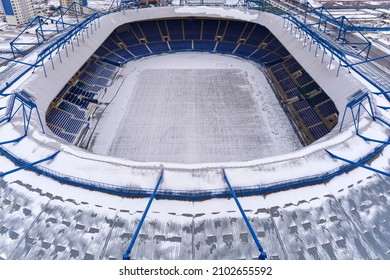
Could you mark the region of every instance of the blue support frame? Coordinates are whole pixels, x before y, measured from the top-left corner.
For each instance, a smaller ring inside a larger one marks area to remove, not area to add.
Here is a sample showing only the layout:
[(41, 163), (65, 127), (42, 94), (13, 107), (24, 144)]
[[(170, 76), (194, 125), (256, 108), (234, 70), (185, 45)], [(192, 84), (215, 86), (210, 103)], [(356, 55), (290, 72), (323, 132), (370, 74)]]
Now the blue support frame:
[(377, 106), (378, 108), (388, 111), (386, 110), (390, 110), (390, 107), (384, 106)]
[[(80, 22), (79, 17), (87, 17), (90, 15), (83, 12), (84, 8), (92, 11), (97, 14), (102, 15), (102, 13), (95, 10), (91, 8), (82, 6), (77, 2), (73, 2), (70, 6), (66, 8), (61, 6), (57, 7), (54, 11), (51, 12), (49, 16), (37, 16), (29, 22), (25, 28), (21, 31), (17, 37), (10, 42), (10, 47), (14, 57), (15, 58), (20, 55), (23, 56), (29, 52), (24, 50), (19, 47), (22, 46), (28, 46), (32, 47), (40, 45), (49, 39), (44, 35), (47, 33), (56, 33), (58, 34), (64, 30), (77, 27)], [(36, 42), (24, 42), (19, 40), (24, 33), (28, 32), (28, 29), (35, 27), (36, 25), (37, 27), (35, 30), (36, 38)], [(77, 24), (65, 21), (64, 16), (71, 13), (76, 17)], [(55, 23), (55, 29), (47, 28), (47, 23), (50, 22)]]
[(151, 196), (145, 209), (141, 218), (133, 235), (130, 243), (126, 251), (123, 255), (123, 260), (130, 260), (130, 255), (132, 251), (134, 245), (141, 229), (148, 212), (153, 201), (156, 195), (158, 188), (159, 187), (163, 177), (164, 170), (161, 170), (161, 173), (157, 183)]
[(326, 152), (334, 159), (343, 161), (348, 163), (354, 166), (359, 167), (370, 170), (382, 175), (390, 177), (390, 173), (379, 170), (365, 165), (361, 164), (357, 162), (352, 161), (336, 155), (325, 149)]
[(4, 177), (5, 176), (21, 170), (27, 169), (40, 163), (54, 159), (58, 154), (61, 151), (58, 151), (53, 154), (43, 159), (27, 164), (22, 166), (5, 172), (1, 172), (0, 174), (0, 178)]
[[(288, 10), (282, 14), (288, 24), (294, 25), (294, 28), (305, 34), (305, 38), (311, 38), (310, 43), (310, 47), (314, 42), (317, 46), (319, 45), (341, 60), (339, 67), (349, 67), (356, 72), (371, 84), (379, 89), (381, 94), (385, 96), (390, 103), (389, 89), (383, 89), (378, 86), (373, 78), (365, 76), (356, 66), (360, 63), (365, 63), (382, 58), (367, 59), (353, 64), (349, 63), (345, 57), (345, 54), (349, 54), (341, 47), (347, 44), (341, 40), (349, 32), (355, 31), (357, 32), (364, 31), (364, 27), (355, 26), (349, 23), (347, 19), (332, 17), (330, 13), (323, 7), (314, 8), (308, 3), (298, 6), (305, 8), (299, 12), (292, 10)], [(62, 25), (63, 16), (57, 19), (56, 26), (60, 29), (65, 30), (64, 35), (50, 43), (42, 52), (40, 52), (34, 65), (26, 64), (26, 68), (19, 74), (17, 78), (7, 82), (5, 86), (0, 91), (0, 96), (7, 96), (4, 91), (32, 68), (36, 68), (42, 66), (46, 75), (46, 70), (44, 64), (45, 59), (52, 59), (52, 54), (58, 52), (61, 48), (65, 48), (69, 44), (73, 45), (73, 41), (76, 37), (78, 44), (78, 34), (83, 35), (84, 31), (92, 30), (92, 25), (99, 24), (99, 17), (104, 14), (88, 7), (83, 7), (95, 12), (89, 15), (80, 14), (76, 8), (72, 9), (68, 9), (68, 11), (76, 11), (76, 17), (80, 16), (84, 20), (73, 26)], [(273, 12), (270, 8), (273, 4), (267, 0), (249, 1), (251, 0), (242, 0), (247, 7), (259, 10), (259, 6), (265, 11)], [(337, 35), (339, 42), (335, 42), (326, 36), (322, 36), (324, 32), (338, 32)], [(307, 19), (310, 14), (316, 15), (319, 21), (314, 25), (308, 23)], [(27, 120), (29, 115), (25, 112), (30, 108), (22, 106), (23, 114)], [(383, 122), (389, 126), (387, 122), (372, 114), (373, 119)], [(125, 7), (117, 4), (117, 8), (111, 11), (117, 11)], [(112, 3), (122, 3), (127, 1), (113, 0)], [(365, 138), (369, 141), (381, 141), (379, 140)], [(44, 26), (39, 32), (44, 34)], [(12, 61), (16, 63), (24, 63), (17, 60)], [(314, 27), (321, 28), (314, 32)], [(80, 5), (75, 1), (74, 6)], [(302, 16), (302, 21), (297, 17)], [(29, 124), (29, 119), (24, 123)], [(60, 181), (64, 178), (56, 178)], [(142, 196), (149, 196), (149, 193)], [(333, 30), (332, 25), (337, 30)], [(359, 53), (352, 54), (357, 56)], [(54, 69), (53, 60), (51, 61)], [(362, 135), (358, 135), (364, 139)]]
[[(340, 62), (336, 75), (337, 77), (341, 66), (352, 69), (371, 84), (378, 88), (382, 92), (387, 91), (376, 84), (377, 83), (359, 70), (358, 65), (371, 62), (389, 57), (389, 55), (385, 55), (371, 58), (370, 53), (372, 43), (361, 31), (389, 31), (390, 27), (385, 27), (367, 28), (363, 26), (356, 26), (350, 20), (344, 16), (335, 18), (324, 6), (314, 7), (308, 2), (307, 2), (285, 11), (282, 15), (285, 19), (285, 24), (287, 28), (295, 28), (295, 31), (303, 32), (305, 36), (311, 38), (310, 47), (310, 51), (312, 43), (317, 44), (316, 51), (317, 56), (318, 45), (324, 49), (322, 63), (324, 59), (325, 50), (329, 52), (333, 56), (337, 57)], [(346, 35), (353, 32), (363, 38), (363, 42), (359, 41), (346, 41)], [(319, 20), (314, 23), (308, 23), (307, 19), (310, 16)], [(333, 40), (325, 34), (336, 33), (336, 40)], [(361, 61), (350, 60), (349, 56)], [(390, 101), (390, 97), (385, 93), (385, 97)], [(304, 17), (301, 20), (300, 16)]]
[(260, 253), (258, 259), (262, 260), (266, 260), (267, 259), (267, 255), (260, 243), (260, 242), (257, 237), (255, 232), (250, 223), (238, 199), (226, 175), (226, 173), (224, 169), (223, 170), (223, 174), (225, 182), (226, 182), (231, 194), (233, 197), (245, 222), (248, 228), (257, 247)]
[[(389, 123), (376, 115), (373, 109), (372, 103), (368, 92), (363, 90), (358, 90), (348, 98), (349, 101), (346, 106), (344, 111), (343, 116), (340, 127), (339, 132), (341, 132), (344, 123), (346, 112), (350, 110), (354, 124), (356, 135), (360, 137), (364, 140), (384, 144), (390, 144), (389, 140), (380, 140), (371, 138), (364, 136), (359, 132), (360, 126), (361, 109), (363, 108), (374, 121), (379, 121), (386, 125), (386, 126), (390, 127), (390, 123)], [(364, 104), (367, 100), (370, 110), (367, 109)], [(354, 109), (357, 108), (357, 111), (355, 115)]]
[[(41, 118), (38, 110), (34, 101), (34, 98), (25, 91), (20, 91), (22, 92), (15, 93), (11, 95), (10, 99), (5, 116), (0, 120), (0, 124), (4, 122), (10, 122), (13, 118), (19, 111), (21, 108), (24, 126), (24, 134), (18, 138), (4, 141), (0, 143), (0, 145), (11, 143), (15, 143), (18, 142), (26, 136), (27, 136), (32, 114), (33, 110), (35, 109), (43, 133), (45, 133)], [(17, 107), (15, 111), (15, 106), (17, 102), (21, 104)]]

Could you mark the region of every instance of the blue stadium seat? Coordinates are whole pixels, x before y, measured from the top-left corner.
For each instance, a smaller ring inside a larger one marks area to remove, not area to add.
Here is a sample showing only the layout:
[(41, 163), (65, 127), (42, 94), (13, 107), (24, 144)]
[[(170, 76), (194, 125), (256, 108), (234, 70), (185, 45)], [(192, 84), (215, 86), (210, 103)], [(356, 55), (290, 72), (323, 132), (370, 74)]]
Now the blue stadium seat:
[(272, 51), (276, 51), (277, 49), (281, 47), (281, 43), (274, 37), (267, 45), (265, 49), (266, 49), (272, 52)]
[(184, 21), (183, 19), (184, 29), (184, 36), (186, 40), (191, 40), (191, 39), (195, 40), (199, 40), (201, 35), (201, 29), (202, 21), (198, 19), (185, 19)]
[(226, 53), (231, 54), (236, 48), (238, 44), (237, 43), (227, 42), (221, 42), (223, 41), (219, 42), (218, 43), (216, 50), (218, 52), (222, 53)]
[(294, 89), (287, 91), (289, 92), (284, 92), (282, 93), (284, 97), (284, 99), (290, 99), (296, 97), (300, 97), (301, 95), (300, 90), (299, 92), (298, 88), (294, 88)]
[(130, 30), (132, 30), (137, 38), (140, 39), (144, 38), (145, 37), (137, 22), (133, 22), (129, 24)]
[(169, 51), (168, 45), (167, 42), (152, 42), (147, 44), (149, 48), (152, 52), (152, 53), (156, 54), (161, 53), (165, 53)]
[(329, 131), (327, 127), (322, 123), (318, 124), (318, 125), (308, 128), (310, 133), (314, 139), (315, 140), (317, 140), (326, 135)]
[(202, 39), (203, 40), (215, 40), (219, 21), (215, 20), (203, 20)]
[(110, 52), (109, 50), (102, 45), (97, 49), (99, 50), (96, 50), (95, 54), (99, 56), (104, 56)]
[(224, 20), (220, 20), (219, 23), (217, 30), (217, 36), (224, 37), (222, 36), (226, 33), (225, 32), (227, 25), (228, 21)]
[(325, 93), (321, 91), (320, 93), (316, 95), (309, 99), (316, 105), (319, 104), (325, 101), (329, 100), (329, 98)]
[(140, 44), (142, 45), (138, 45), (127, 48), (134, 56), (139, 57), (150, 55), (151, 53), (148, 48), (147, 48), (145, 44)]
[(257, 48), (252, 46), (240, 44), (234, 52), (234, 54), (236, 54), (243, 57), (247, 57), (257, 50)]
[(126, 49), (121, 49), (116, 51), (115, 50), (115, 54), (118, 56), (123, 58), (126, 62), (133, 59), (135, 57)]
[(111, 61), (116, 63), (120, 63), (121, 64), (125, 62), (125, 59), (121, 57), (114, 53), (111, 53), (105, 57), (106, 61)]
[(310, 76), (306, 71), (302, 69), (301, 71), (301, 75), (296, 79), (301, 86), (305, 85), (309, 83), (313, 82), (313, 80)]
[(165, 20), (160, 20), (156, 22), (158, 23), (157, 24), (161, 33), (162, 36), (167, 38), (169, 37), (169, 33), (167, 29), (167, 25)]
[(228, 21), (228, 25), (227, 26), (226, 31), (223, 37), (223, 41), (232, 42), (238, 42), (238, 40), (243, 32), (246, 25), (246, 23), (245, 22), (235, 21)]
[(292, 104), (294, 108), (297, 112), (303, 110), (304, 110), (310, 107), (310, 106), (306, 100), (301, 100), (297, 101)]
[(250, 59), (257, 61), (258, 60), (265, 56), (267, 56), (269, 53), (269, 51), (261, 49), (257, 49), (257, 51), (250, 56)]
[(281, 46), (277, 49), (276, 49), (275, 53), (279, 55), (281, 57), (286, 57), (291, 54), (289, 52), (279, 41), (280, 45)]
[(131, 30), (123, 32), (121, 32), (116, 34), (122, 41), (126, 46), (130, 46), (134, 45), (139, 44), (139, 41)]
[(278, 81), (284, 92), (287, 92), (291, 90), (297, 89), (297, 88), (293, 81), (292, 80), (288, 75), (286, 78), (282, 80), (278, 80)]
[(289, 75), (285, 69), (283, 68), (279, 68), (281, 69), (277, 69), (277, 71), (272, 71), (272, 72), (277, 80), (280, 81), (285, 79), (289, 77)]
[(328, 101), (322, 104), (317, 107), (324, 117), (326, 117), (334, 114), (338, 114), (338, 111), (334, 103), (330, 98)]
[(250, 32), (249, 36), (245, 42), (245, 44), (256, 46), (258, 46), (267, 36), (270, 32), (264, 27), (259, 25), (255, 25), (255, 27), (251, 33)]
[(277, 63), (275, 62), (280, 62), (283, 60), (280, 57), (274, 54), (270, 53), (268, 53), (268, 54), (264, 56), (257, 60), (260, 63), (272, 65), (271, 63), (273, 62)]
[(172, 51), (185, 51), (192, 50), (192, 40), (184, 40), (182, 41), (172, 41), (169, 43)]
[(167, 25), (171, 40), (182, 40), (184, 39), (183, 32), (183, 27), (182, 20), (174, 19), (176, 20), (166, 20)]
[(119, 48), (119, 46), (110, 38), (112, 37), (108, 37), (103, 43), (103, 46), (107, 49), (111, 51), (113, 51)]
[(216, 44), (216, 42), (214, 41), (198, 40), (194, 40), (194, 50), (199, 51), (211, 52), (214, 51)]
[(298, 113), (302, 120), (305, 126), (308, 127), (322, 123), (322, 121), (321, 119), (313, 108), (309, 107), (308, 109), (300, 111)]
[(245, 27), (243, 32), (240, 37), (241, 39), (245, 39), (245, 40), (249, 38), (249, 36), (251, 33), (255, 25), (254, 23), (248, 22)]
[(156, 21), (148, 21), (146, 22), (139, 22), (139, 27), (140, 27), (148, 42), (161, 42), (162, 40), (162, 38)]

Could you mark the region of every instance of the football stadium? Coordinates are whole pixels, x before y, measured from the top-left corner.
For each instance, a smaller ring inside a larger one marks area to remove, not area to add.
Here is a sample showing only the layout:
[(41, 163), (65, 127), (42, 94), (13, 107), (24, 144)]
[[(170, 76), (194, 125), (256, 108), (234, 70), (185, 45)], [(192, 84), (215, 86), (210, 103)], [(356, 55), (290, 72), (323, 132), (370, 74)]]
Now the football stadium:
[[(388, 146), (390, 133), (390, 54), (381, 54), (363, 34), (369, 28), (355, 25), (345, 18), (332, 16), (324, 7), (315, 7), (308, 3), (284, 12), (268, 1), (246, 1), (245, 5), (229, 6), (203, 2), (199, 5), (190, 1), (183, 5), (170, 5), (140, 8), (123, 1), (104, 13), (74, 4), (73, 9), (61, 10), (61, 17), (45, 25), (46, 19), (31, 22), (27, 28), (36, 28), (38, 44), (27, 52), (22, 41), (14, 40), (11, 45), (14, 56), (2, 73), (0, 104), (0, 259), (24, 260), (51, 259), (71, 260), (146, 259), (188, 260), (219, 259), (323, 260), (390, 259), (390, 150)], [(62, 13), (78, 17), (75, 24), (65, 24)], [(48, 26), (55, 26), (55, 35), (47, 38)]]

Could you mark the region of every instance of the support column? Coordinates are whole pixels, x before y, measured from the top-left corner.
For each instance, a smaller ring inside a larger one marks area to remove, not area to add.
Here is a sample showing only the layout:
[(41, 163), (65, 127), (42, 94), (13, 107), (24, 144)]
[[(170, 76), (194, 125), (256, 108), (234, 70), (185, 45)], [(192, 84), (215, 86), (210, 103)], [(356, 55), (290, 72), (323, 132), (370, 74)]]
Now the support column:
[(159, 186), (162, 180), (163, 176), (163, 170), (162, 170), (158, 181), (151, 196), (140, 220), (134, 233), (130, 243), (127, 250), (126, 251), (123, 255), (123, 260), (130, 260), (130, 255), (136, 240), (138, 236), (143, 224), (150, 207), (155, 197)]
[(252, 227), (240, 203), (232, 187), (231, 186), (229, 181), (227, 177), (224, 168), (223, 170), (223, 174), (225, 181), (226, 182), (231, 193), (239, 209), (248, 228), (257, 247), (260, 253), (259, 257), (257, 257), (261, 260), (265, 260), (267, 259), (267, 255), (260, 243), (257, 237), (255, 232)]

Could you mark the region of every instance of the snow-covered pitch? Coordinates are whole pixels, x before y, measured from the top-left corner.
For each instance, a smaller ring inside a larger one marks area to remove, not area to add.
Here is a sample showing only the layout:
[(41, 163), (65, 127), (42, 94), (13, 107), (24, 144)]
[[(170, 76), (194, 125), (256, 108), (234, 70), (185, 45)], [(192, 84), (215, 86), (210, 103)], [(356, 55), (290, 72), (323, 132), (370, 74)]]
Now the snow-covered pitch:
[(187, 163), (197, 163), (251, 160), (269, 156), (287, 153), (296, 150), (301, 146), (297, 137), (259, 65), (238, 58), (215, 54), (199, 53), (176, 53), (145, 58), (128, 64), (125, 70), (104, 98), (112, 100), (99, 119), (91, 150), (96, 153), (140, 161)]

